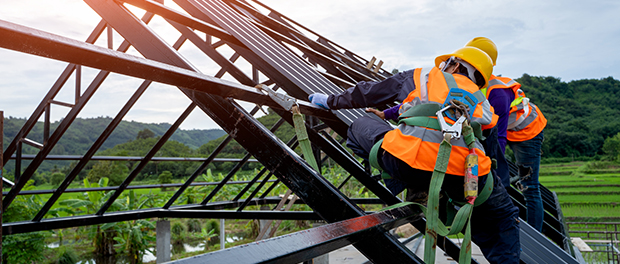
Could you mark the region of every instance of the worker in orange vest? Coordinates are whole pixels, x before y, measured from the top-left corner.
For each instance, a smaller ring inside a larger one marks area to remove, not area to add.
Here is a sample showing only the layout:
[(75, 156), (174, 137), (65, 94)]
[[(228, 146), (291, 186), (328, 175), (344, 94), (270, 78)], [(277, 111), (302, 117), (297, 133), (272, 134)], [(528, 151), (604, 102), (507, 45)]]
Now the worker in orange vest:
[[(513, 151), (519, 170), (519, 175), (524, 177), (519, 181), (526, 201), (527, 222), (538, 231), (542, 231), (544, 213), (540, 190), (539, 173), (541, 150), (543, 139), (543, 131), (547, 121), (538, 107), (531, 102), (525, 95), (519, 83), (509, 78), (491, 75), (485, 94), (499, 118), (497, 123), (502, 151), (505, 151), (506, 142)], [(495, 66), (498, 53), (496, 46), (490, 39), (483, 37), (477, 37), (468, 42), (466, 46), (476, 47), (486, 52), (491, 58)]]
[[(422, 196), (429, 191), (429, 186), (439, 150), (439, 145), (444, 137), (442, 130), (430, 125), (432, 119), (439, 123), (434, 109), (441, 109), (452, 95), (467, 95), (467, 99), (470, 121), (486, 126), (493, 126), (494, 119), (491, 107), (479, 88), (486, 87), (493, 67), (490, 57), (480, 49), (465, 46), (451, 54), (436, 57), (436, 67), (415, 69), (402, 72), (380, 82), (361, 82), (338, 95), (313, 94), (308, 97), (314, 105), (329, 109), (373, 107), (396, 101), (404, 102), (399, 110), (400, 120), (415, 117), (423, 122), (414, 124), (406, 122), (402, 123), (395, 129), (387, 122), (368, 116), (361, 117), (352, 123), (347, 134), (347, 145), (357, 155), (367, 160), (374, 145), (379, 144), (380, 148), (375, 158), (382, 169), (394, 179), (404, 184), (408, 191), (407, 200)], [(474, 209), (471, 221), (472, 239), (481, 249), (487, 260), (492, 263), (518, 263), (520, 252), (518, 218), (518, 211), (498, 179), (494, 178), (494, 187), (490, 196), (486, 201)], [(451, 140), (452, 148), (442, 188), (445, 194), (454, 200), (464, 200), (463, 186), (465, 167), (465, 158), (468, 154), (468, 148), (461, 138)], [(479, 158), (479, 185), (485, 185), (491, 166), (491, 160), (485, 155), (483, 146), (476, 140), (474, 146)], [(456, 124), (452, 118), (445, 116), (444, 121), (450, 124)], [(396, 195), (403, 189), (389, 188)], [(424, 113), (415, 115), (411, 112)]]

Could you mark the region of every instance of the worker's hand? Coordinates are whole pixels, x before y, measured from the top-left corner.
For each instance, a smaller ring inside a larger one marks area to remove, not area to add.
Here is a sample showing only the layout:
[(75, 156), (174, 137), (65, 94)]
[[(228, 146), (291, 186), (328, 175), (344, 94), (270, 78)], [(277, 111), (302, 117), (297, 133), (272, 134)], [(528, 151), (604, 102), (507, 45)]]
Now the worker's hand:
[(383, 111), (381, 111), (371, 108), (366, 108), (365, 111), (367, 112), (371, 112), (373, 113), (382, 119), (385, 120), (385, 115)]
[(315, 93), (308, 96), (309, 100), (312, 104), (313, 104), (325, 109), (329, 109), (329, 105), (328, 107), (327, 102), (328, 95), (319, 93)]

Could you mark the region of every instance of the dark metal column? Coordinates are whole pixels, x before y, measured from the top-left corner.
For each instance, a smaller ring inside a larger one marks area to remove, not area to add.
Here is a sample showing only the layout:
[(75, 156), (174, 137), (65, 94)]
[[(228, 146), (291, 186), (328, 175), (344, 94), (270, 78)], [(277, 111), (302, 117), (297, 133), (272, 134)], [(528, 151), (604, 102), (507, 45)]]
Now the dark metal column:
[[(3, 137), (4, 129), (3, 131), (4, 116), (3, 111), (0, 111), (0, 192), (3, 188), (3, 176), (4, 178), (3, 171)], [(0, 195), (0, 260), (3, 259), (2, 248), (2, 237), (3, 237), (2, 233), (3, 213), (4, 209), (2, 206), (2, 201), (3, 195)]]

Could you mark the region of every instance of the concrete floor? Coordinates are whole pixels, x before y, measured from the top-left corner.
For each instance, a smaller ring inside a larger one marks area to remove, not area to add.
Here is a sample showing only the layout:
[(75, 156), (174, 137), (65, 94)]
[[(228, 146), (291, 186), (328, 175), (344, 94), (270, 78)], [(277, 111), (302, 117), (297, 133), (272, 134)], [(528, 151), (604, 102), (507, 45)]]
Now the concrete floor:
[[(352, 244), (329, 253), (329, 264), (355, 264), (370, 263), (367, 258), (362, 255)], [(423, 237), (410, 241), (406, 246), (413, 251), (413, 247), (420, 242), (415, 254), (422, 259), (424, 254), (424, 244)], [(436, 263), (447, 264), (455, 264), (459, 263), (448, 256), (439, 248), (437, 248), (436, 257)], [(485, 264), (489, 263), (484, 257), (478, 247), (473, 243), (473, 248), (472, 257), (480, 263)], [(457, 245), (460, 245), (460, 240), (452, 239)], [(399, 240), (403, 241), (406, 239), (402, 238)]]

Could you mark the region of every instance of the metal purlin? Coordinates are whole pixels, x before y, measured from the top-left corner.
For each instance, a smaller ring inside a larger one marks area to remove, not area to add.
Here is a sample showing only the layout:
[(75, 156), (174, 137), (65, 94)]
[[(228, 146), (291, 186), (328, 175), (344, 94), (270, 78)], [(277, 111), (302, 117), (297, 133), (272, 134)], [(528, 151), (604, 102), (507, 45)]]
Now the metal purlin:
[[(238, 114), (239, 111), (244, 112), (243, 110), (237, 107), (234, 107), (234, 109), (230, 109), (227, 111), (223, 111), (222, 116), (228, 117), (224, 120), (219, 120), (221, 125), (225, 127), (224, 125), (230, 125), (228, 122), (227, 124), (228, 118), (234, 114)], [(212, 96), (207, 96), (201, 93), (196, 93), (192, 91), (183, 90), (191, 97), (189, 98), (201, 98), (201, 100), (205, 100), (207, 101), (211, 100)], [(219, 101), (221, 102), (209, 102), (208, 104), (204, 104), (200, 107), (204, 110), (205, 109), (210, 109), (206, 106), (208, 105), (214, 105), (212, 106), (218, 105), (222, 108), (226, 107), (228, 101), (223, 102)], [(255, 126), (258, 124), (253, 124), (252, 118), (248, 119), (250, 120), (242, 119), (246, 121), (247, 121), (249, 126), (254, 126), (254, 129), (250, 131), (256, 131), (262, 129), (262, 127), (260, 126)], [(245, 134), (245, 137), (250, 138), (254, 138), (255, 136), (251, 133), (247, 134)], [(75, 59), (80, 60), (84, 57), (77, 56), (79, 57), (71, 57), (71, 59)], [(234, 127), (227, 127), (229, 131), (236, 131)], [(222, 109), (216, 107), (216, 108), (212, 110), (216, 110), (220, 111), (217, 113), (221, 113)], [(31, 47), (43, 48), (45, 47), (43, 47), (34, 45), (36, 46)], [(239, 137), (241, 141), (245, 138), (241, 136), (240, 136)], [(3, 45), (7, 45), (7, 42), (2, 42)], [(273, 137), (269, 135), (264, 135), (262, 136), (269, 137)], [(119, 59), (123, 58), (123, 56), (122, 56), (118, 57), (115, 57)], [(270, 161), (263, 160), (262, 162), (265, 163)], [(121, 25), (127, 25), (127, 23), (121, 23)], [(329, 192), (329, 190), (325, 190), (325, 194)], [(23, 37), (22, 35), (18, 35), (19, 38)], [(337, 201), (341, 201), (343, 199), (337, 199)], [(169, 70), (171, 69), (164, 69), (166, 70), (162, 70), (162, 71)], [(4, 30), (4, 28), (0, 28), (0, 30)], [(127, 68), (123, 68), (123, 70), (127, 70)], [(160, 53), (155, 53), (156, 56)], [(249, 147), (253, 147), (251, 146), (246, 146), (246, 148)], [(287, 154), (284, 155), (288, 158)], [(4, 33), (6, 31), (0, 31)], [(13, 47), (10, 44), (9, 47)], [(133, 64), (137, 67), (138, 65)], [(214, 118), (218, 117), (216, 115)], [(81, 53), (77, 53), (78, 55)], [(178, 81), (182, 81), (184, 80), (180, 80)], [(256, 151), (260, 151), (262, 150), (258, 150)]]
[[(351, 203), (328, 183), (293, 152), (281, 142), (269, 140), (256, 141), (250, 139), (257, 137), (265, 139), (274, 137), (270, 132), (242, 109), (231, 101), (212, 95), (200, 94), (181, 88), (200, 108), (211, 116), (213, 120), (229, 133), (234, 132), (235, 140), (256, 157), (264, 166), (269, 168), (290, 188), (301, 197), (305, 202), (325, 219), (331, 221), (363, 215), (363, 211)], [(93, 0), (86, 0), (86, 2), (147, 58), (160, 60), (191, 69), (193, 68), (178, 56), (174, 51), (161, 42), (148, 36), (148, 29), (142, 26), (123, 8), (115, 3), (104, 3)], [(416, 256), (389, 234), (373, 229), (372, 233), (375, 239), (367, 241), (359, 241), (356, 246), (372, 259), (384, 261), (409, 261), (417, 260)], [(387, 250), (381, 253), (376, 248), (383, 248)], [(391, 252), (390, 256), (385, 256), (384, 252)], [(309, 184), (299, 184), (310, 180)], [(227, 122), (232, 119), (235, 123)]]
[[(259, 1), (255, 0), (248, 0), (253, 2), (270, 11), (269, 17), (271, 17), (277, 20), (286, 25), (288, 25), (288, 22), (292, 23), (293, 25), (303, 29), (318, 37), (317, 42), (321, 44), (330, 50), (329, 54), (336, 59), (344, 62), (351, 67), (356, 69), (361, 72), (364, 72), (366, 69), (366, 64), (368, 64), (368, 61), (347, 49), (331, 41), (325, 37), (302, 25), (298, 23), (268, 6)], [(297, 30), (291, 28), (291, 34), (295, 34)], [(240, 3), (246, 2), (241, 0), (233, 0)], [(345, 51), (342, 54), (338, 49)], [(301, 39), (304, 39), (304, 36), (300, 36)]]

